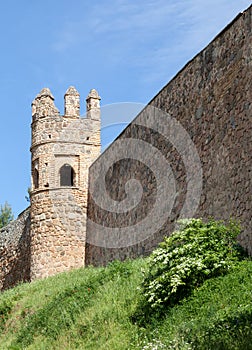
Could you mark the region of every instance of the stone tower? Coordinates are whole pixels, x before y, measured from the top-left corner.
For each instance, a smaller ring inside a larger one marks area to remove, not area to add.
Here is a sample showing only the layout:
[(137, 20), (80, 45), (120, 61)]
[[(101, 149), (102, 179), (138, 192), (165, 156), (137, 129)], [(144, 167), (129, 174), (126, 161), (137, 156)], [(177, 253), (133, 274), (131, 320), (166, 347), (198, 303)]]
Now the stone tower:
[(84, 266), (85, 254), (86, 219), (88, 182), (88, 170), (90, 166), (100, 153), (100, 98), (96, 90), (92, 89), (86, 99), (87, 109), (87, 114), (85, 118), (80, 118), (80, 95), (74, 87), (70, 87), (65, 94), (65, 101), (64, 116), (60, 115), (54, 104), (54, 98), (49, 89), (45, 88), (37, 95), (32, 104), (32, 121), (31, 166), (31, 236), (31, 280), (46, 277), (73, 268)]

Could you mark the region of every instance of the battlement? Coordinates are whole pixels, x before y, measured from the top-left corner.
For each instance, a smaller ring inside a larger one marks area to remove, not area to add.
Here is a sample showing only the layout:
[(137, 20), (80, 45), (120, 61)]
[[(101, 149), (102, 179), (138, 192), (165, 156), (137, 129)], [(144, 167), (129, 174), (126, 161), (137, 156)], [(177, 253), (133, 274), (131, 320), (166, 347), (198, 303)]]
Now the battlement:
[[(51, 92), (49, 88), (43, 88), (40, 92), (35, 98), (32, 103), (32, 118), (33, 122), (40, 118), (51, 117), (55, 117), (61, 115), (58, 109), (54, 103), (54, 97)], [(80, 117), (80, 95), (74, 86), (70, 86), (67, 90), (64, 96), (64, 113), (63, 117), (68, 118), (75, 118), (75, 119)], [(91, 89), (86, 99), (86, 117), (90, 119), (100, 120), (100, 97), (98, 93), (95, 89)]]

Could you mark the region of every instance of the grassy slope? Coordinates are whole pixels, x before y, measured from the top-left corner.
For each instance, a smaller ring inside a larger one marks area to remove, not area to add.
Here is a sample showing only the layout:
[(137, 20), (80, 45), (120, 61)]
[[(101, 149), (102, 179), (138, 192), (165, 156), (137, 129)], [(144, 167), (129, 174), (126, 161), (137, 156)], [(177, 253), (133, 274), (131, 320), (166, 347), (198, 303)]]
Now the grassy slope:
[(21, 285), (0, 295), (0, 349), (104, 349), (115, 350), (132, 349), (229, 349), (252, 349), (252, 261), (245, 261), (239, 264), (239, 269), (225, 276), (207, 281), (193, 296), (179, 305), (167, 311), (167, 317), (160, 321), (153, 321), (144, 328), (131, 322), (130, 318), (136, 307), (140, 292), (138, 288), (142, 277), (141, 269), (147, 265), (145, 260), (140, 259), (122, 263), (116, 262), (107, 268), (91, 268), (81, 269), (29, 284)]

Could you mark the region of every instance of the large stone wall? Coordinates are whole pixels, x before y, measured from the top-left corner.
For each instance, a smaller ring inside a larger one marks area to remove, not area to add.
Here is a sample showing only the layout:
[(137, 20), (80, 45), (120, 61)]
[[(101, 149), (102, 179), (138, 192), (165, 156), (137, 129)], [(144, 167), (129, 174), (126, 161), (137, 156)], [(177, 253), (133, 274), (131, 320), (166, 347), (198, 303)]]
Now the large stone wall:
[[(176, 220), (192, 214), (196, 217), (222, 219), (227, 220), (231, 217), (241, 221), (242, 232), (239, 238), (242, 245), (252, 254), (252, 118), (252, 6), (244, 12), (240, 14), (203, 50), (182, 69), (153, 99), (149, 104), (90, 168), (90, 187), (87, 231), (86, 264), (101, 265), (116, 258), (121, 259), (148, 254), (164, 236), (170, 234), (174, 228)], [(171, 185), (176, 187), (176, 195), (171, 212), (169, 206), (172, 200), (167, 200), (167, 213), (165, 222), (160, 222), (159, 228), (149, 234), (147, 225), (142, 227), (138, 225), (149, 217), (148, 224), (158, 228), (159, 214), (150, 219), (151, 211), (159, 199), (155, 177), (155, 158), (146, 162), (145, 154), (150, 146), (160, 151), (168, 164), (167, 171)], [(142, 186), (142, 197), (137, 205), (123, 211), (121, 205), (130, 195), (130, 189), (135, 191), (127, 181), (135, 178)], [(190, 162), (183, 154), (188, 148), (195, 147), (200, 161), (200, 169), (192, 170), (188, 177)], [(183, 207), (187, 195), (191, 190), (191, 199), (186, 212)], [(167, 124), (172, 125), (172, 120), (179, 121), (179, 129), (174, 126), (167, 131)], [(191, 211), (199, 194), (198, 210)], [(101, 204), (95, 198), (111, 198)], [(144, 141), (147, 146), (140, 151), (140, 141)], [(193, 145), (185, 142), (185, 134), (192, 141)], [(124, 148), (132, 147), (132, 153), (125, 153)], [(132, 233), (125, 237), (125, 227)], [(195, 182), (195, 177), (201, 178), (202, 171), (202, 181)], [(166, 124), (162, 125), (164, 118), (168, 118)], [(113, 202), (108, 210), (109, 200)], [(106, 166), (109, 160), (111, 167)], [(197, 192), (193, 190), (198, 186)], [(104, 175), (102, 179), (99, 173)]]
[(30, 281), (30, 260), (31, 256), (30, 251), (30, 208), (28, 208), (20, 214), (16, 220), (11, 222), (6, 226), (0, 230), (0, 290), (4, 289), (9, 288), (19, 283)]

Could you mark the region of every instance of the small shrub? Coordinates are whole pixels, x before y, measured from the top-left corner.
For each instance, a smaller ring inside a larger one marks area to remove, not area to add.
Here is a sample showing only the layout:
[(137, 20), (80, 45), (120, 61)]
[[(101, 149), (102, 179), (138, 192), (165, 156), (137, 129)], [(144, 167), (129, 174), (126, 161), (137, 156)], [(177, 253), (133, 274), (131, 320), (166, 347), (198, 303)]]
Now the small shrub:
[(205, 224), (201, 219), (191, 219), (180, 222), (180, 229), (164, 240), (156, 250), (152, 254), (149, 259), (148, 269), (143, 282), (142, 287), (145, 307), (148, 309), (148, 314), (152, 310), (162, 312), (165, 306), (173, 306), (185, 297), (189, 295), (191, 291), (201, 285), (207, 279), (224, 274), (232, 268), (237, 261), (241, 260), (242, 256), (242, 251), (236, 241), (237, 236), (240, 232), (239, 225), (232, 221), (226, 225), (221, 221), (211, 220)]
[(131, 274), (133, 271), (130, 260), (125, 261), (123, 262), (118, 260), (114, 260), (107, 265), (107, 272), (111, 278), (119, 277), (128, 278)]

